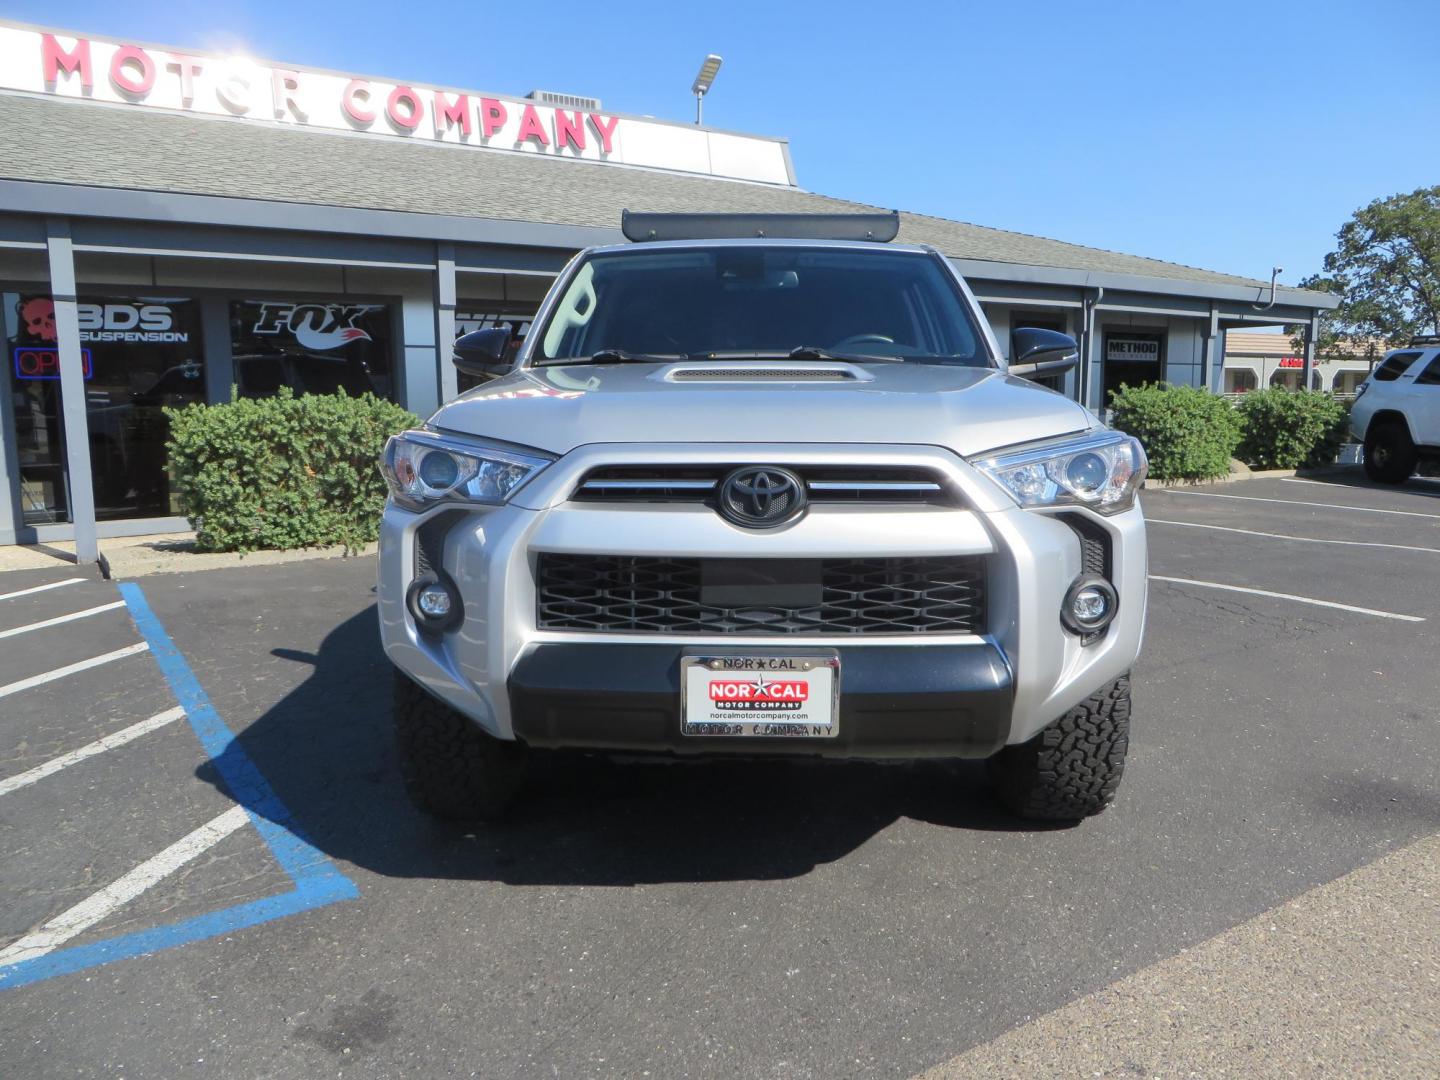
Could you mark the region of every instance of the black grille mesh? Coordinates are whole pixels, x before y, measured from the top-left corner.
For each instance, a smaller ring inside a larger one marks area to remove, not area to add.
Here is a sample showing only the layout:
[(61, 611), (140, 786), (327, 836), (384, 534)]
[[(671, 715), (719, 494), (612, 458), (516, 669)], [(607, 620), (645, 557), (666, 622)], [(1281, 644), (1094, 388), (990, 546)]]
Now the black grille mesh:
[(1100, 576), (1109, 579), (1111, 575), (1111, 546), (1110, 535), (1104, 527), (1081, 514), (1065, 514), (1059, 516), (1077, 535), (1080, 543), (1083, 572)]
[(822, 598), (818, 606), (802, 608), (769, 607), (725, 608), (701, 603), (702, 560), (631, 556), (603, 556), (544, 553), (537, 557), (538, 626), (552, 630), (718, 634), (817, 634), (978, 633), (984, 631), (984, 557), (966, 556), (821, 560)]

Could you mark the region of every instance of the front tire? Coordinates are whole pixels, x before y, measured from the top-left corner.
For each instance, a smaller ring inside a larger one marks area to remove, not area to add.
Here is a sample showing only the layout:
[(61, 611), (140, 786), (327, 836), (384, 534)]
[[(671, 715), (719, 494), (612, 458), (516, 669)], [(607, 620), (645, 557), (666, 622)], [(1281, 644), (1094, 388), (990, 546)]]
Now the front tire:
[(433, 817), (450, 821), (489, 820), (501, 816), (513, 801), (525, 779), (528, 754), (522, 743), (501, 741), (489, 735), (456, 710), (434, 698), (397, 669), (395, 673), (393, 714), (402, 775), (408, 795), (417, 809)]
[(1000, 800), (1018, 816), (1036, 820), (1073, 821), (1100, 813), (1114, 798), (1122, 776), (1127, 749), (1131, 706), (1130, 683), (1128, 673), (1070, 710), (1028, 742), (1004, 748), (986, 762), (990, 776)]
[(1403, 424), (1388, 421), (1371, 427), (1367, 432), (1364, 442), (1364, 468), (1367, 475), (1372, 481), (1389, 484), (1402, 484), (1413, 474), (1416, 464), (1416, 451), (1408, 430)]

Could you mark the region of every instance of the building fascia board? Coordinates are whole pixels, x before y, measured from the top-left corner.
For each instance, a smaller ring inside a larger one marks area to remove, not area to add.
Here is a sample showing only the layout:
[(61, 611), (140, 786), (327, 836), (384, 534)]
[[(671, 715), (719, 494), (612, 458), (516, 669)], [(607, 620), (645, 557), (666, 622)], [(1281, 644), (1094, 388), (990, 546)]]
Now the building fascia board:
[[(0, 209), (21, 213), (137, 220), (403, 239), (573, 250), (594, 245), (622, 243), (620, 227), (585, 226), (248, 199), (0, 179)], [(1238, 305), (1268, 303), (1268, 285), (1243, 286), (1186, 279), (959, 258), (949, 259), (969, 280), (1113, 289), (1136, 293), (1205, 298), (1236, 302), (1235, 316), (1246, 314)], [(1330, 294), (1281, 287), (1277, 294), (1278, 306), (1310, 311), (1334, 309), (1340, 301)], [(1277, 310), (1273, 322), (1288, 321)]]
[(619, 227), (594, 227), (297, 203), (0, 179), (0, 209), (22, 213), (122, 219), (314, 233), (332, 233), (413, 240), (448, 240), (453, 242), (568, 249), (624, 242)]
[[(969, 280), (1058, 284), (1086, 288), (1100, 287), (1136, 293), (1171, 295), (1264, 304), (1270, 300), (1268, 285), (1245, 286), (1188, 279), (1001, 262), (951, 257), (950, 262)], [(1334, 309), (1340, 300), (1333, 295), (1315, 291), (1280, 287), (1277, 291), (1277, 306), (1287, 306), (1308, 311)]]

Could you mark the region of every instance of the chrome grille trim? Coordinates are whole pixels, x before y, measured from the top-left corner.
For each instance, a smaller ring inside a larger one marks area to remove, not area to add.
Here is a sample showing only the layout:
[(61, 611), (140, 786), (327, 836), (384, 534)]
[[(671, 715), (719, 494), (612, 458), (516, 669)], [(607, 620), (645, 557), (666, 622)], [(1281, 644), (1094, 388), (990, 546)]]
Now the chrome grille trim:
[[(927, 467), (852, 464), (836, 465), (787, 464), (783, 466), (802, 478), (812, 503), (920, 504), (959, 507), (963, 502), (941, 474)], [(710, 465), (639, 465), (605, 466), (590, 470), (581, 480), (571, 497), (577, 502), (650, 501), (708, 503), (724, 477), (740, 464)]]

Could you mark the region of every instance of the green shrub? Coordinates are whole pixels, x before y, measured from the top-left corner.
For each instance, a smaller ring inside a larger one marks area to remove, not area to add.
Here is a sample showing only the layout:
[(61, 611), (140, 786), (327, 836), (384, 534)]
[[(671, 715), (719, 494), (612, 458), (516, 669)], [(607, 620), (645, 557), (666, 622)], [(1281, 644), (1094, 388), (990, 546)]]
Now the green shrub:
[(200, 551), (243, 551), (343, 544), (352, 549), (375, 539), (386, 487), (376, 465), (387, 436), (418, 423), (412, 413), (370, 394), (355, 398), (344, 394), (295, 396), (285, 388), (275, 397), (165, 410), (170, 421), (169, 457), (180, 504), (197, 535)]
[(1257, 468), (1290, 469), (1333, 462), (1346, 437), (1347, 426), (1347, 407), (1330, 393), (1306, 390), (1292, 391), (1278, 387), (1246, 393), (1236, 406), (1244, 425), (1239, 457)]
[(1159, 383), (1135, 387), (1125, 386), (1111, 393), (1112, 425), (1138, 438), (1145, 448), (1150, 464), (1150, 475), (1163, 480), (1208, 479), (1226, 475), (1240, 439), (1239, 417), (1224, 399), (1203, 389)]

